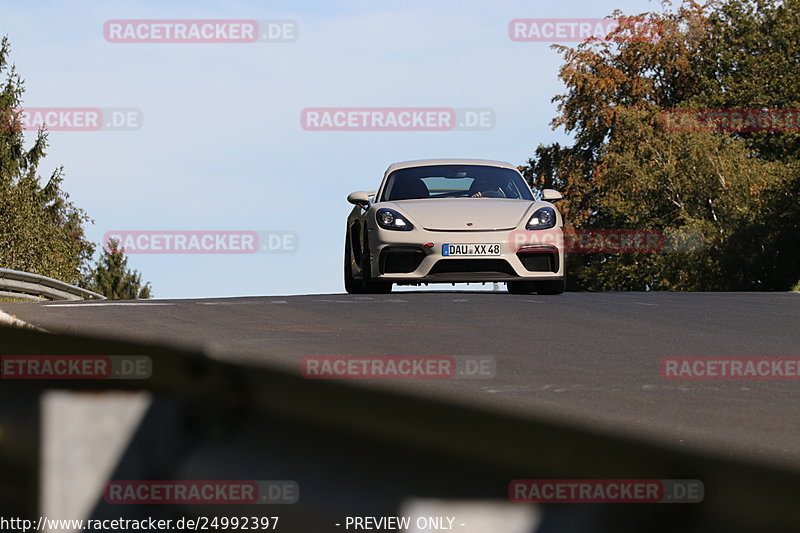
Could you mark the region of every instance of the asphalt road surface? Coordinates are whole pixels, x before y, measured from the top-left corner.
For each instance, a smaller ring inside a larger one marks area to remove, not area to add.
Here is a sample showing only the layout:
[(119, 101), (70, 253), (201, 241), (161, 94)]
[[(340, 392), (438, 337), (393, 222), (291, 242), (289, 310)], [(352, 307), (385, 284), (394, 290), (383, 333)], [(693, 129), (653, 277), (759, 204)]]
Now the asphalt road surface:
[(515, 296), (502, 292), (418, 292), (367, 296), (329, 295), (123, 302), (96, 302), (0, 303), (0, 309), (51, 331), (151, 340), (203, 348), (210, 356), (281, 366), (298, 372), (303, 355), (414, 355), (493, 356), (496, 366), (494, 378), (476, 379), (366, 381), (364, 386), (389, 387), (490, 408), (525, 412), (687, 448), (702, 450), (800, 469), (800, 380), (676, 381), (661, 378), (661, 358), (679, 356), (743, 356), (800, 357), (800, 293), (569, 293), (559, 296)]

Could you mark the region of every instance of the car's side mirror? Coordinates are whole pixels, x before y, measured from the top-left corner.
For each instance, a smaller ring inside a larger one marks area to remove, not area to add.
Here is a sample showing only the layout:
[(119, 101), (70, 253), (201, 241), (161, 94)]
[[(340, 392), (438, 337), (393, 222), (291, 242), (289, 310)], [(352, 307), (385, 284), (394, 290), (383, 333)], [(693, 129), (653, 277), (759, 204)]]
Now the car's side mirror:
[(359, 206), (363, 207), (367, 207), (370, 203), (369, 198), (369, 193), (366, 191), (357, 191), (348, 195), (347, 199), (349, 203)]
[(553, 189), (542, 189), (542, 200), (549, 202), (554, 203), (562, 199), (563, 197), (559, 192)]

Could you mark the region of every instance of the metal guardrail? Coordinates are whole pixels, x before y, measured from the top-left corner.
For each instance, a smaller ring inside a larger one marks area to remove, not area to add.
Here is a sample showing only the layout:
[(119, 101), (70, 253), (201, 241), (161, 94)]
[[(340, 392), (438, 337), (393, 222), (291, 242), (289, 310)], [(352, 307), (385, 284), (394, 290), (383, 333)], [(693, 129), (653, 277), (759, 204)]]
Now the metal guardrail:
[(106, 299), (103, 295), (56, 280), (48, 277), (16, 270), (0, 268), (0, 296), (15, 297), (36, 300), (67, 300)]

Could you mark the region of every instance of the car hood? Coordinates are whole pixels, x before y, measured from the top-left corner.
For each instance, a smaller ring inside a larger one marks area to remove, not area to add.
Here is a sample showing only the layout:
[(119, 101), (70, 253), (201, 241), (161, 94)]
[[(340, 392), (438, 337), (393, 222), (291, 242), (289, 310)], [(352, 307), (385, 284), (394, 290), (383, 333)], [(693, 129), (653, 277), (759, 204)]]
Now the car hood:
[(535, 202), (527, 200), (481, 198), (453, 198), (451, 199), (431, 199), (407, 200), (381, 203), (377, 207), (390, 207), (408, 215), (414, 224), (428, 230), (453, 231), (480, 231), (518, 228), (527, 213)]

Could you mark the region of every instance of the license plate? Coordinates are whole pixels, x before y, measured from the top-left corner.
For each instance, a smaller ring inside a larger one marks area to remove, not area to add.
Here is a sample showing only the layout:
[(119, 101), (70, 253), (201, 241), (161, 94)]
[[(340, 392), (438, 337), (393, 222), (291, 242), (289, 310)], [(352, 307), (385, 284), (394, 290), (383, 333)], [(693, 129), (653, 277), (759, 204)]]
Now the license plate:
[(442, 249), (442, 256), (496, 256), (500, 255), (500, 244), (487, 244), (443, 244)]

